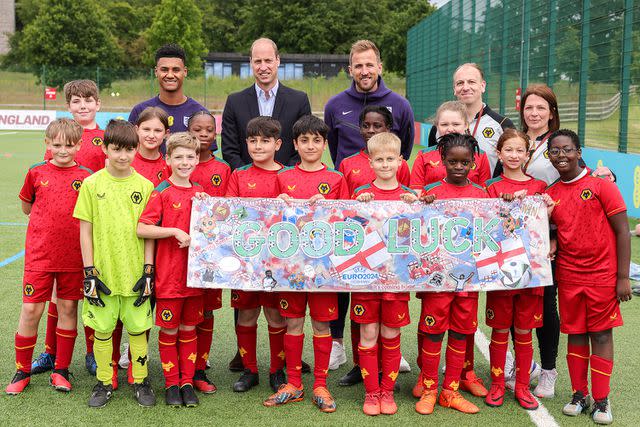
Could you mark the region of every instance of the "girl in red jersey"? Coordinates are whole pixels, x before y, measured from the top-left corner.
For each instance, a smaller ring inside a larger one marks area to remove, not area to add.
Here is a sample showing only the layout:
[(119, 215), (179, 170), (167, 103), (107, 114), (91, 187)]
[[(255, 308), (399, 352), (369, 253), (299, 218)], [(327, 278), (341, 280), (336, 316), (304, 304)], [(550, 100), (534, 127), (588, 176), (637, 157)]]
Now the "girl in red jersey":
[[(530, 367), (533, 358), (532, 329), (542, 326), (543, 316), (543, 303), (544, 287), (514, 291), (496, 291), (487, 293), (486, 312), (486, 324), (493, 328), (490, 346), (489, 345), (492, 385), (484, 401), (487, 405), (497, 407), (503, 404), (505, 389), (505, 365), (508, 343), (509, 329), (513, 326), (514, 330), (516, 378), (515, 397), (522, 407), (531, 410), (536, 409), (538, 405), (529, 388)], [(533, 195), (543, 193), (546, 186), (545, 182), (531, 177), (523, 172), (523, 166), (528, 162), (530, 145), (528, 137), (523, 133), (514, 129), (506, 129), (497, 142), (498, 158), (504, 170), (499, 177), (487, 181), (487, 191), (490, 197), (497, 198), (507, 194)]]
[[(437, 399), (440, 406), (452, 408), (468, 414), (478, 413), (479, 408), (467, 400), (458, 392), (464, 363), (467, 337), (474, 334), (477, 328), (478, 292), (431, 292), (427, 295), (417, 295), (422, 298), (419, 330), (422, 334), (421, 365), (422, 394), (414, 409), (421, 414), (432, 414)], [(440, 138), (438, 148), (446, 173), (445, 178), (424, 187), (421, 199), (428, 203), (436, 199), (467, 198), (489, 198), (483, 187), (471, 182), (468, 177), (474, 163), (474, 158), (479, 152), (477, 141), (469, 134), (450, 133)], [(438, 372), (443, 336), (448, 330), (448, 340), (446, 354), (446, 368), (442, 393), (437, 397), (438, 383)]]
[(170, 175), (167, 169), (167, 165), (163, 156), (160, 151), (160, 147), (169, 131), (168, 115), (164, 110), (158, 107), (148, 107), (139, 115), (136, 123), (136, 127), (139, 139), (139, 148), (131, 165), (135, 170), (149, 180), (156, 186)]

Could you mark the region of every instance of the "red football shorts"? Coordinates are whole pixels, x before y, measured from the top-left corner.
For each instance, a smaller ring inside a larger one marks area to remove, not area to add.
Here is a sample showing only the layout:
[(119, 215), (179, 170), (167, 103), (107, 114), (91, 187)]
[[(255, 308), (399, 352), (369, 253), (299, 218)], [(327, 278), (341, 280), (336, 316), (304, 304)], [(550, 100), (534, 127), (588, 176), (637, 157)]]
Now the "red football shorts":
[(409, 309), (407, 300), (392, 300), (379, 298), (373, 299), (359, 299), (356, 294), (351, 294), (351, 320), (359, 324), (363, 324), (380, 323), (391, 328), (399, 328), (408, 325), (410, 321)]
[(466, 296), (462, 296), (458, 295), (454, 292), (431, 292), (422, 296), (421, 313), (419, 327), (419, 331), (429, 334), (440, 334), (450, 329), (461, 334), (470, 334), (475, 333), (477, 326), (478, 293), (470, 293)]
[(195, 326), (203, 321), (203, 296), (195, 296), (179, 298), (164, 299), (156, 298), (156, 325), (162, 328), (169, 329), (173, 329), (178, 328), (180, 324), (191, 326)]
[(592, 286), (565, 284), (558, 284), (560, 323), (561, 332), (567, 334), (584, 334), (590, 332), (599, 332), (623, 325), (623, 321), (615, 287)]
[(61, 299), (68, 300), (80, 300), (84, 298), (83, 289), (83, 282), (84, 276), (82, 271), (70, 272), (51, 272), (33, 271), (25, 270), (23, 280), (23, 303), (39, 303), (51, 300), (54, 283), (56, 287), (56, 296)]
[(275, 292), (251, 291), (231, 290), (231, 305), (233, 308), (242, 310), (259, 308), (260, 307), (279, 308), (279, 293)]
[(498, 329), (510, 329), (513, 325), (515, 328), (527, 330), (537, 328), (543, 326), (543, 295), (537, 295), (527, 291), (517, 292), (506, 292), (498, 291), (496, 292), (488, 292), (486, 302), (486, 324), (490, 327)]
[(281, 315), (286, 318), (305, 318), (307, 303), (309, 307), (310, 317), (314, 320), (324, 322), (328, 322), (338, 318), (337, 301), (337, 294), (334, 292), (281, 292), (279, 295), (279, 310)]
[(204, 289), (203, 296), (203, 308), (204, 312), (208, 312), (216, 310), (222, 307), (222, 289)]

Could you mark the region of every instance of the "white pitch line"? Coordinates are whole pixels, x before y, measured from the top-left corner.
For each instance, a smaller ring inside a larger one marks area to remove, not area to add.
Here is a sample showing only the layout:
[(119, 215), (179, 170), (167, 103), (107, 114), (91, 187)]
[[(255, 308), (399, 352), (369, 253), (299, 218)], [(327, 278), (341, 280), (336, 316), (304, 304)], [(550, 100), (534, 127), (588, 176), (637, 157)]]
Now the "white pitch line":
[[(559, 425), (554, 418), (543, 405), (537, 397), (536, 399), (539, 403), (538, 409), (532, 411), (526, 410), (532, 422), (539, 427), (559, 427)], [(475, 343), (486, 360), (490, 362), (489, 343), (488, 339), (480, 329), (477, 329), (475, 336)]]
[(17, 134), (19, 132), (0, 132), (0, 136), (7, 135)]

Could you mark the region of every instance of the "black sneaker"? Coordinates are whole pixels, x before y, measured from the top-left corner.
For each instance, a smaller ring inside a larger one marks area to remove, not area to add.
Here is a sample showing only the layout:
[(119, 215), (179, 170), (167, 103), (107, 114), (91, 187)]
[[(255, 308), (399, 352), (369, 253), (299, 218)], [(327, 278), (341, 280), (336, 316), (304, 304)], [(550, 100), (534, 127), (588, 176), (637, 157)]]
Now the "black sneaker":
[(183, 405), (183, 401), (179, 386), (173, 385), (165, 390), (165, 401), (167, 405), (175, 407), (180, 407)]
[(301, 361), (301, 372), (304, 373), (309, 373), (311, 372), (311, 368), (309, 364), (304, 361)]
[(248, 369), (244, 371), (244, 372), (238, 380), (234, 383), (233, 388), (233, 392), (245, 392), (249, 390), (253, 387), (259, 384), (259, 378), (258, 373), (253, 373)]
[(338, 385), (342, 386), (352, 386), (359, 383), (363, 382), (361, 371), (359, 365), (355, 365), (349, 372), (339, 379)]
[(242, 363), (242, 358), (239, 353), (237, 351), (233, 359), (229, 362), (228, 369), (232, 372), (243, 372), (244, 370), (243, 361)]
[(88, 403), (89, 407), (94, 408), (101, 408), (105, 406), (110, 398), (111, 398), (113, 393), (113, 389), (112, 385), (106, 385), (99, 381), (94, 387)]
[(133, 383), (134, 392), (134, 396), (141, 407), (150, 407), (154, 406), (156, 402), (156, 398), (152, 388), (149, 383), (148, 378), (145, 378), (142, 383)]
[(286, 376), (284, 370), (280, 369), (275, 372), (270, 374), (269, 376), (269, 380), (270, 386), (272, 389), (274, 393), (278, 391), (281, 385), (286, 384), (287, 382)]
[(191, 408), (199, 406), (199, 400), (192, 385), (190, 384), (184, 384), (180, 389), (184, 406)]

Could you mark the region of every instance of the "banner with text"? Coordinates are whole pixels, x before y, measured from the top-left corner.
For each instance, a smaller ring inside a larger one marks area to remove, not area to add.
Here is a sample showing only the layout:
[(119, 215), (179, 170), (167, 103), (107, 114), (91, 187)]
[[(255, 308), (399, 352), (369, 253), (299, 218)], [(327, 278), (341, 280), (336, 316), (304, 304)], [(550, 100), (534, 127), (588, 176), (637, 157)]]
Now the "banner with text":
[(211, 198), (194, 200), (191, 219), (191, 245), (189, 251), (188, 286), (202, 288), (226, 288), (253, 291), (356, 291), (360, 292), (453, 291), (482, 291), (518, 289), (551, 285), (552, 279), (549, 258), (549, 238), (546, 208), (540, 196), (508, 203), (498, 199), (464, 199), (437, 201), (431, 204), (378, 201), (363, 203), (352, 201), (321, 201), (312, 206), (301, 200), (288, 205), (278, 199)]
[(56, 119), (56, 111), (34, 110), (0, 110), (0, 130), (45, 130), (49, 123)]

